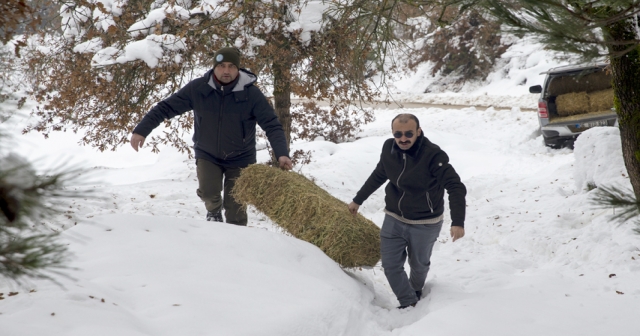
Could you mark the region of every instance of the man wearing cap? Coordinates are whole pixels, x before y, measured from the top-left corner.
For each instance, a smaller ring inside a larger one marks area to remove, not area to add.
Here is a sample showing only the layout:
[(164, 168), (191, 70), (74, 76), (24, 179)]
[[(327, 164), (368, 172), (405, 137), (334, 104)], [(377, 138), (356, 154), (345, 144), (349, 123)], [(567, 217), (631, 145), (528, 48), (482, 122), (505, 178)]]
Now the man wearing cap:
[(240, 52), (235, 48), (222, 48), (214, 54), (214, 67), (202, 77), (191, 81), (177, 92), (155, 105), (135, 128), (131, 137), (131, 146), (137, 151), (143, 144), (147, 136), (163, 121), (192, 110), (194, 111), (194, 132), (193, 139), (199, 185), (196, 193), (204, 203), (207, 210), (206, 220), (222, 222), (223, 218), (221, 210), (225, 209), (226, 223), (247, 226), (247, 213), (230, 193), (242, 168), (256, 162), (256, 122), (265, 132), (281, 168), (289, 170), (293, 167), (288, 152), (286, 139), (282, 126), (265, 96), (254, 84), (258, 77), (245, 69), (240, 68), (241, 61)]
[[(454, 242), (464, 236), (465, 204), (466, 189), (459, 176), (449, 162), (447, 154), (423, 135), (417, 117), (412, 114), (399, 114), (392, 121), (392, 131), (393, 137), (385, 141), (378, 165), (348, 206), (349, 211), (355, 215), (361, 205), (368, 197), (388, 180), (385, 190), (385, 216), (380, 234), (381, 240), (381, 260), (385, 275), (400, 304), (399, 309), (414, 306), (422, 296), (422, 291), (429, 269), (432, 250), (443, 224), (444, 202), (444, 190), (448, 191), (450, 211), (452, 221), (450, 233)], [(409, 257), (410, 277), (405, 271), (403, 266)]]

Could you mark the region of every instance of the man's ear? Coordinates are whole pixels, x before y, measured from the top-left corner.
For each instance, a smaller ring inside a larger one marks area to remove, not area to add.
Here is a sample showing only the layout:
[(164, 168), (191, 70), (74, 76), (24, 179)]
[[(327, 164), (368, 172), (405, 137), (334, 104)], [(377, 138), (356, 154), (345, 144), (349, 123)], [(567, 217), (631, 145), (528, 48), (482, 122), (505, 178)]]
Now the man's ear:
[(417, 132), (417, 136), (420, 136), (422, 133), (422, 129), (420, 128), (418, 128)]

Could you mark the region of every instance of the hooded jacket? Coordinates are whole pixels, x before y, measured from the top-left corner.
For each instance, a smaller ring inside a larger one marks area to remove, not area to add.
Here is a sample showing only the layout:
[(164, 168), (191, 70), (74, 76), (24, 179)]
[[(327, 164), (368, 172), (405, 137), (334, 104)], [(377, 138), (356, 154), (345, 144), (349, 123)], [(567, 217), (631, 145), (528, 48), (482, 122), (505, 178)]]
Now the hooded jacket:
[(221, 86), (213, 81), (213, 70), (208, 71), (203, 77), (193, 80), (174, 94), (154, 106), (132, 132), (146, 137), (163, 121), (192, 110), (194, 111), (194, 133), (193, 137), (195, 157), (205, 159), (226, 167), (243, 167), (256, 162), (256, 123), (265, 131), (276, 157), (288, 156), (286, 139), (282, 126), (264, 95), (254, 84), (258, 77), (245, 69), (240, 69), (234, 85)]
[(450, 164), (447, 154), (421, 134), (411, 148), (405, 151), (399, 148), (393, 138), (386, 140), (383, 146), (380, 160), (375, 169), (352, 201), (360, 205), (385, 182), (390, 180), (385, 189), (386, 194), (385, 198), (386, 210), (402, 218), (412, 221), (437, 218), (444, 213), (444, 189), (448, 191), (452, 225), (464, 227), (466, 189), (455, 170)]

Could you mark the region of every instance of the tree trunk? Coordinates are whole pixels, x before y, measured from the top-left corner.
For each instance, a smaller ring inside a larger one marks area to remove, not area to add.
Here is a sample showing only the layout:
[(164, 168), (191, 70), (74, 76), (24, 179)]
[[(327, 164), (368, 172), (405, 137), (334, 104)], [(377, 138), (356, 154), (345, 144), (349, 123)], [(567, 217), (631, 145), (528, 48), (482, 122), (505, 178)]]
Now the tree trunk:
[[(272, 71), (274, 87), (274, 107), (275, 113), (282, 125), (286, 137), (287, 149), (290, 150), (291, 136), (291, 128), (292, 120), (290, 112), (291, 102), (291, 57), (289, 57), (287, 49), (281, 46), (282, 53), (278, 56), (281, 56), (272, 63)], [(278, 158), (272, 157), (273, 163), (277, 166)]]
[[(614, 95), (614, 104), (618, 117), (624, 162), (637, 200), (640, 200), (640, 53), (637, 46), (634, 50), (620, 57), (611, 57), (611, 61)], [(608, 29), (614, 41), (627, 41), (636, 39), (635, 29), (630, 21), (616, 23)], [(626, 46), (613, 46), (610, 50), (614, 52), (620, 52), (627, 48)]]
[(292, 123), (290, 111), (291, 103), (291, 84), (290, 80), (291, 72), (289, 65), (280, 62), (276, 63), (274, 62), (272, 69), (274, 80), (274, 107), (276, 115), (282, 124), (285, 134), (287, 142), (287, 148), (289, 148), (291, 139), (291, 123)]

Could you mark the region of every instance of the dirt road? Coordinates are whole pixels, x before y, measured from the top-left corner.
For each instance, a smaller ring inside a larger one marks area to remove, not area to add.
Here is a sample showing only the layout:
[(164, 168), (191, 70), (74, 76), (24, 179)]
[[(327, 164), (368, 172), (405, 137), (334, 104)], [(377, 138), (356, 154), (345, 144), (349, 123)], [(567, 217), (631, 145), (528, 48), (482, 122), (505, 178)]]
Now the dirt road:
[[(459, 105), (439, 104), (435, 104), (415, 102), (392, 102), (388, 104), (381, 102), (373, 102), (375, 103), (363, 104), (368, 107), (372, 107), (378, 109), (388, 109), (411, 108), (430, 108), (453, 109), (459, 110), (460, 109), (471, 107), (473, 105)], [(477, 110), (483, 111), (489, 108), (489, 106), (480, 106), (474, 105)], [(321, 106), (328, 106), (328, 102), (324, 101), (315, 101)], [(534, 112), (537, 110), (533, 109), (521, 108), (521, 111), (526, 112)], [(301, 99), (292, 99), (291, 102), (294, 103), (300, 103), (306, 101)], [(510, 108), (499, 107), (495, 110), (501, 110), (510, 111)]]

